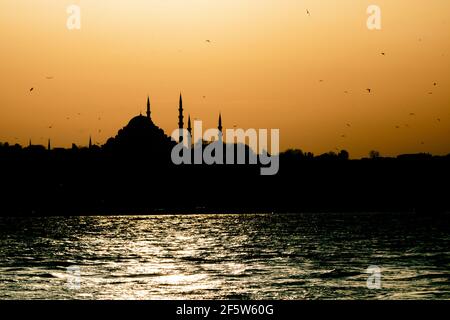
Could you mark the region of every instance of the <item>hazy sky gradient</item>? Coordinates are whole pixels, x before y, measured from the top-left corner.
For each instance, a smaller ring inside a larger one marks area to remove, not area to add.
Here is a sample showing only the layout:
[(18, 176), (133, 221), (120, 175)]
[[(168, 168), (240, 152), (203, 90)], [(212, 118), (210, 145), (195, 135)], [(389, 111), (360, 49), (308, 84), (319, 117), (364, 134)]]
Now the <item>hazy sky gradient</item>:
[[(69, 146), (73, 142), (86, 145), (91, 134), (94, 142), (103, 143), (135, 115), (145, 111), (146, 96), (150, 93), (153, 120), (169, 134), (177, 125), (178, 93), (183, 92), (186, 114), (204, 120), (204, 127), (216, 127), (218, 112), (222, 112), (225, 127), (260, 128), (280, 128), (281, 149), (295, 147), (316, 153), (345, 148), (354, 157), (365, 156), (373, 148), (385, 155), (425, 151), (441, 154), (450, 153), (450, 0), (215, 0), (96, 0), (62, 1), (46, 0), (1, 0), (0, 7), (0, 141), (27, 144), (29, 139), (43, 145), (50, 137), (54, 146)], [(382, 7), (382, 31), (368, 31), (366, 9), (371, 3)], [(66, 7), (72, 3), (81, 5), (81, 31), (68, 31)], [(369, 95), (365, 88), (370, 88), (374, 91)]]

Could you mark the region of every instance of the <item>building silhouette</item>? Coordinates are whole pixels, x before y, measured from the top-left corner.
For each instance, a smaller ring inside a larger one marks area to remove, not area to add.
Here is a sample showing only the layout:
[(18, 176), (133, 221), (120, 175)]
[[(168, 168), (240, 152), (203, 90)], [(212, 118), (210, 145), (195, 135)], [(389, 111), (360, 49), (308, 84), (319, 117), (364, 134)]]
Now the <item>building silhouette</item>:
[[(150, 98), (148, 95), (147, 100), (146, 116), (140, 114), (132, 118), (126, 126), (119, 130), (116, 136), (109, 138), (103, 148), (112, 153), (129, 157), (138, 156), (158, 162), (168, 161), (172, 150), (177, 141), (173, 141), (163, 130), (155, 124), (151, 117), (151, 107)], [(178, 120), (179, 142), (183, 141), (184, 117), (183, 98), (180, 92), (178, 110)], [(187, 124), (187, 130), (192, 136), (193, 132), (190, 115), (189, 114)], [(222, 117), (219, 113), (218, 128), (219, 132), (222, 132)], [(91, 138), (88, 145), (92, 146)]]

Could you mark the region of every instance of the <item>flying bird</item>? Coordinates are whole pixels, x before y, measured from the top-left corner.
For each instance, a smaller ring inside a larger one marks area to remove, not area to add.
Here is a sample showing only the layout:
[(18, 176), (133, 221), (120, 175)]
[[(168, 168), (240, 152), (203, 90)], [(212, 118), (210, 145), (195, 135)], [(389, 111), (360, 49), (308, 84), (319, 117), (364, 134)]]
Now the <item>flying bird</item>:
[(207, 43), (211, 43), (211, 40), (207, 40), (209, 39), (205, 40)]
[(432, 85), (437, 86), (437, 83), (436, 82)]
[(410, 116), (415, 116), (415, 113), (410, 113)]
[(441, 122), (441, 119), (439, 118), (436, 120), (439, 122)]
[(369, 92), (367, 93), (371, 93), (372, 90), (369, 88), (365, 89)]
[(401, 128), (397, 125), (397, 126), (394, 127), (397, 129)]
[(385, 56), (386, 55), (385, 52), (382, 52), (381, 55)]
[(55, 78), (52, 76), (47, 76), (46, 78), (47, 80), (51, 80)]
[(351, 127), (351, 125), (347, 123), (347, 127)]
[(34, 88), (35, 87), (30, 88), (29, 92), (30, 91), (31, 93), (34, 89)]
[(308, 16), (310, 16), (310, 12), (307, 8), (306, 12)]

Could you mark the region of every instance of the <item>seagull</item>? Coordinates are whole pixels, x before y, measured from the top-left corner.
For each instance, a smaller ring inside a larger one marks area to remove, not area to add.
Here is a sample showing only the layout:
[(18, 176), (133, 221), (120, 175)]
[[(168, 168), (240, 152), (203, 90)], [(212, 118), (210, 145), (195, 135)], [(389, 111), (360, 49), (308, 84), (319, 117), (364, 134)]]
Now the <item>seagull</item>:
[(50, 129), (51, 129), (54, 127), (52, 126), (47, 127)]
[(346, 138), (346, 135), (341, 135), (342, 138)]
[(437, 83), (436, 82), (432, 85), (437, 86)]
[(385, 56), (386, 55), (385, 52), (382, 52), (381, 55)]
[(207, 98), (205, 97), (207, 96), (203, 96), (203, 99)]
[(55, 78), (52, 76), (47, 76), (46, 78), (47, 80), (51, 80)]
[(348, 94), (348, 91), (344, 91), (345, 94)]
[(325, 80), (319, 80), (319, 82), (323, 82)]
[(351, 125), (347, 123), (347, 127), (351, 127)]
[(309, 17), (310, 15), (310, 13), (308, 9), (307, 8), (306, 12), (308, 15)]
[(209, 40), (204, 40), (208, 43), (211, 43), (211, 41)]
[(432, 92), (428, 92), (429, 95), (432, 95), (434, 93)]
[(30, 91), (31, 93), (34, 89), (34, 88), (35, 87), (30, 88), (29, 92)]
[(366, 89), (370, 94), (372, 90), (369, 88), (367, 89)]
[(439, 122), (441, 122), (441, 119), (439, 118), (436, 120)]
[(410, 113), (410, 116), (415, 116), (415, 113)]
[(397, 126), (394, 127), (397, 129), (401, 128), (397, 125)]

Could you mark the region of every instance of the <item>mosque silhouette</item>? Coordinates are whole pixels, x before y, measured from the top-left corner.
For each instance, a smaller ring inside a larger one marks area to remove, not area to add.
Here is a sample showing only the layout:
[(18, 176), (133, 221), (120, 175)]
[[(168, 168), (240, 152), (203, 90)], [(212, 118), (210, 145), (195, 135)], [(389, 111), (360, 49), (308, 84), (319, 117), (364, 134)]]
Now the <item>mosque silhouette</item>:
[[(127, 154), (127, 156), (132, 156), (137, 154), (150, 156), (154, 160), (168, 160), (162, 155), (166, 155), (178, 142), (174, 140), (164, 132), (164, 130), (157, 126), (152, 119), (151, 114), (151, 107), (150, 98), (147, 96), (147, 106), (146, 115), (140, 114), (132, 118), (126, 126), (119, 130), (116, 136), (109, 138), (103, 147), (106, 151), (110, 151), (114, 153)], [(180, 92), (178, 111), (178, 129), (184, 130), (184, 118), (183, 99)], [(192, 137), (192, 128), (190, 115), (189, 114), (186, 129)], [(219, 113), (218, 126), (219, 132), (222, 132), (222, 117)], [(91, 140), (89, 144), (92, 148)], [(182, 140), (182, 135), (179, 140)]]
[[(169, 165), (173, 162), (170, 157), (171, 152), (176, 144), (183, 141), (186, 137), (186, 130), (191, 137), (189, 151), (192, 163), (194, 158), (194, 150), (198, 148), (203, 148), (210, 144), (223, 143), (223, 163), (226, 163), (226, 156), (229, 151), (233, 153), (234, 164), (238, 162), (238, 150), (243, 150), (246, 165), (251, 156), (255, 158), (257, 155), (249, 146), (241, 142), (236, 142), (225, 143), (221, 138), (223, 134), (222, 116), (219, 112), (217, 129), (218, 135), (217, 139), (212, 138), (209, 142), (203, 139), (197, 141), (193, 141), (193, 130), (190, 115), (188, 117), (187, 124), (187, 128), (184, 128), (184, 118), (183, 99), (180, 92), (178, 111), (178, 124), (179, 136), (175, 140), (164, 132), (164, 130), (157, 126), (152, 119), (150, 98), (147, 96), (147, 106), (146, 115), (140, 114), (132, 118), (126, 126), (119, 130), (116, 136), (108, 139), (101, 149), (107, 153), (124, 158), (131, 159), (138, 158), (139, 161), (143, 160), (162, 165)], [(91, 140), (89, 142), (89, 149), (98, 148), (98, 146), (93, 146)], [(185, 148), (188, 144), (184, 144)]]
[(150, 154), (157, 158), (163, 151), (164, 153), (171, 148), (174, 144), (170, 137), (167, 136), (162, 129), (157, 126), (153, 121), (151, 117), (151, 111), (150, 100), (148, 97), (147, 102), (147, 108), (146, 117), (141, 114), (131, 119), (125, 127), (119, 130), (116, 136), (109, 138), (104, 146), (105, 149), (114, 152), (125, 152), (131, 155), (135, 153), (141, 153)]
[[(159, 127), (154, 123), (151, 117), (151, 110), (150, 97), (147, 97), (147, 108), (145, 116), (141, 113), (130, 120), (126, 126), (119, 130), (116, 136), (109, 138), (101, 148), (107, 151), (117, 154), (127, 154), (131, 156), (138, 154), (151, 156), (155, 159), (171, 150), (178, 142), (183, 140), (182, 132), (180, 131), (179, 141), (175, 141), (169, 136)], [(178, 130), (184, 130), (184, 114), (182, 94), (180, 92), (179, 101)], [(36, 152), (41, 152), (45, 150), (44, 145), (33, 145), (30, 138), (29, 145), (25, 148)], [(193, 138), (193, 134), (190, 115), (189, 114), (186, 129)], [(223, 129), (222, 122), (222, 116), (219, 112), (217, 130), (221, 133)], [(49, 138), (46, 150), (50, 151), (53, 150), (58, 151), (65, 150), (62, 148), (53, 148)], [(97, 149), (100, 147), (93, 144), (90, 136), (88, 146), (89, 149)], [(212, 141), (202, 141), (203, 145), (210, 143)], [(72, 144), (72, 148), (78, 149), (78, 145)]]

